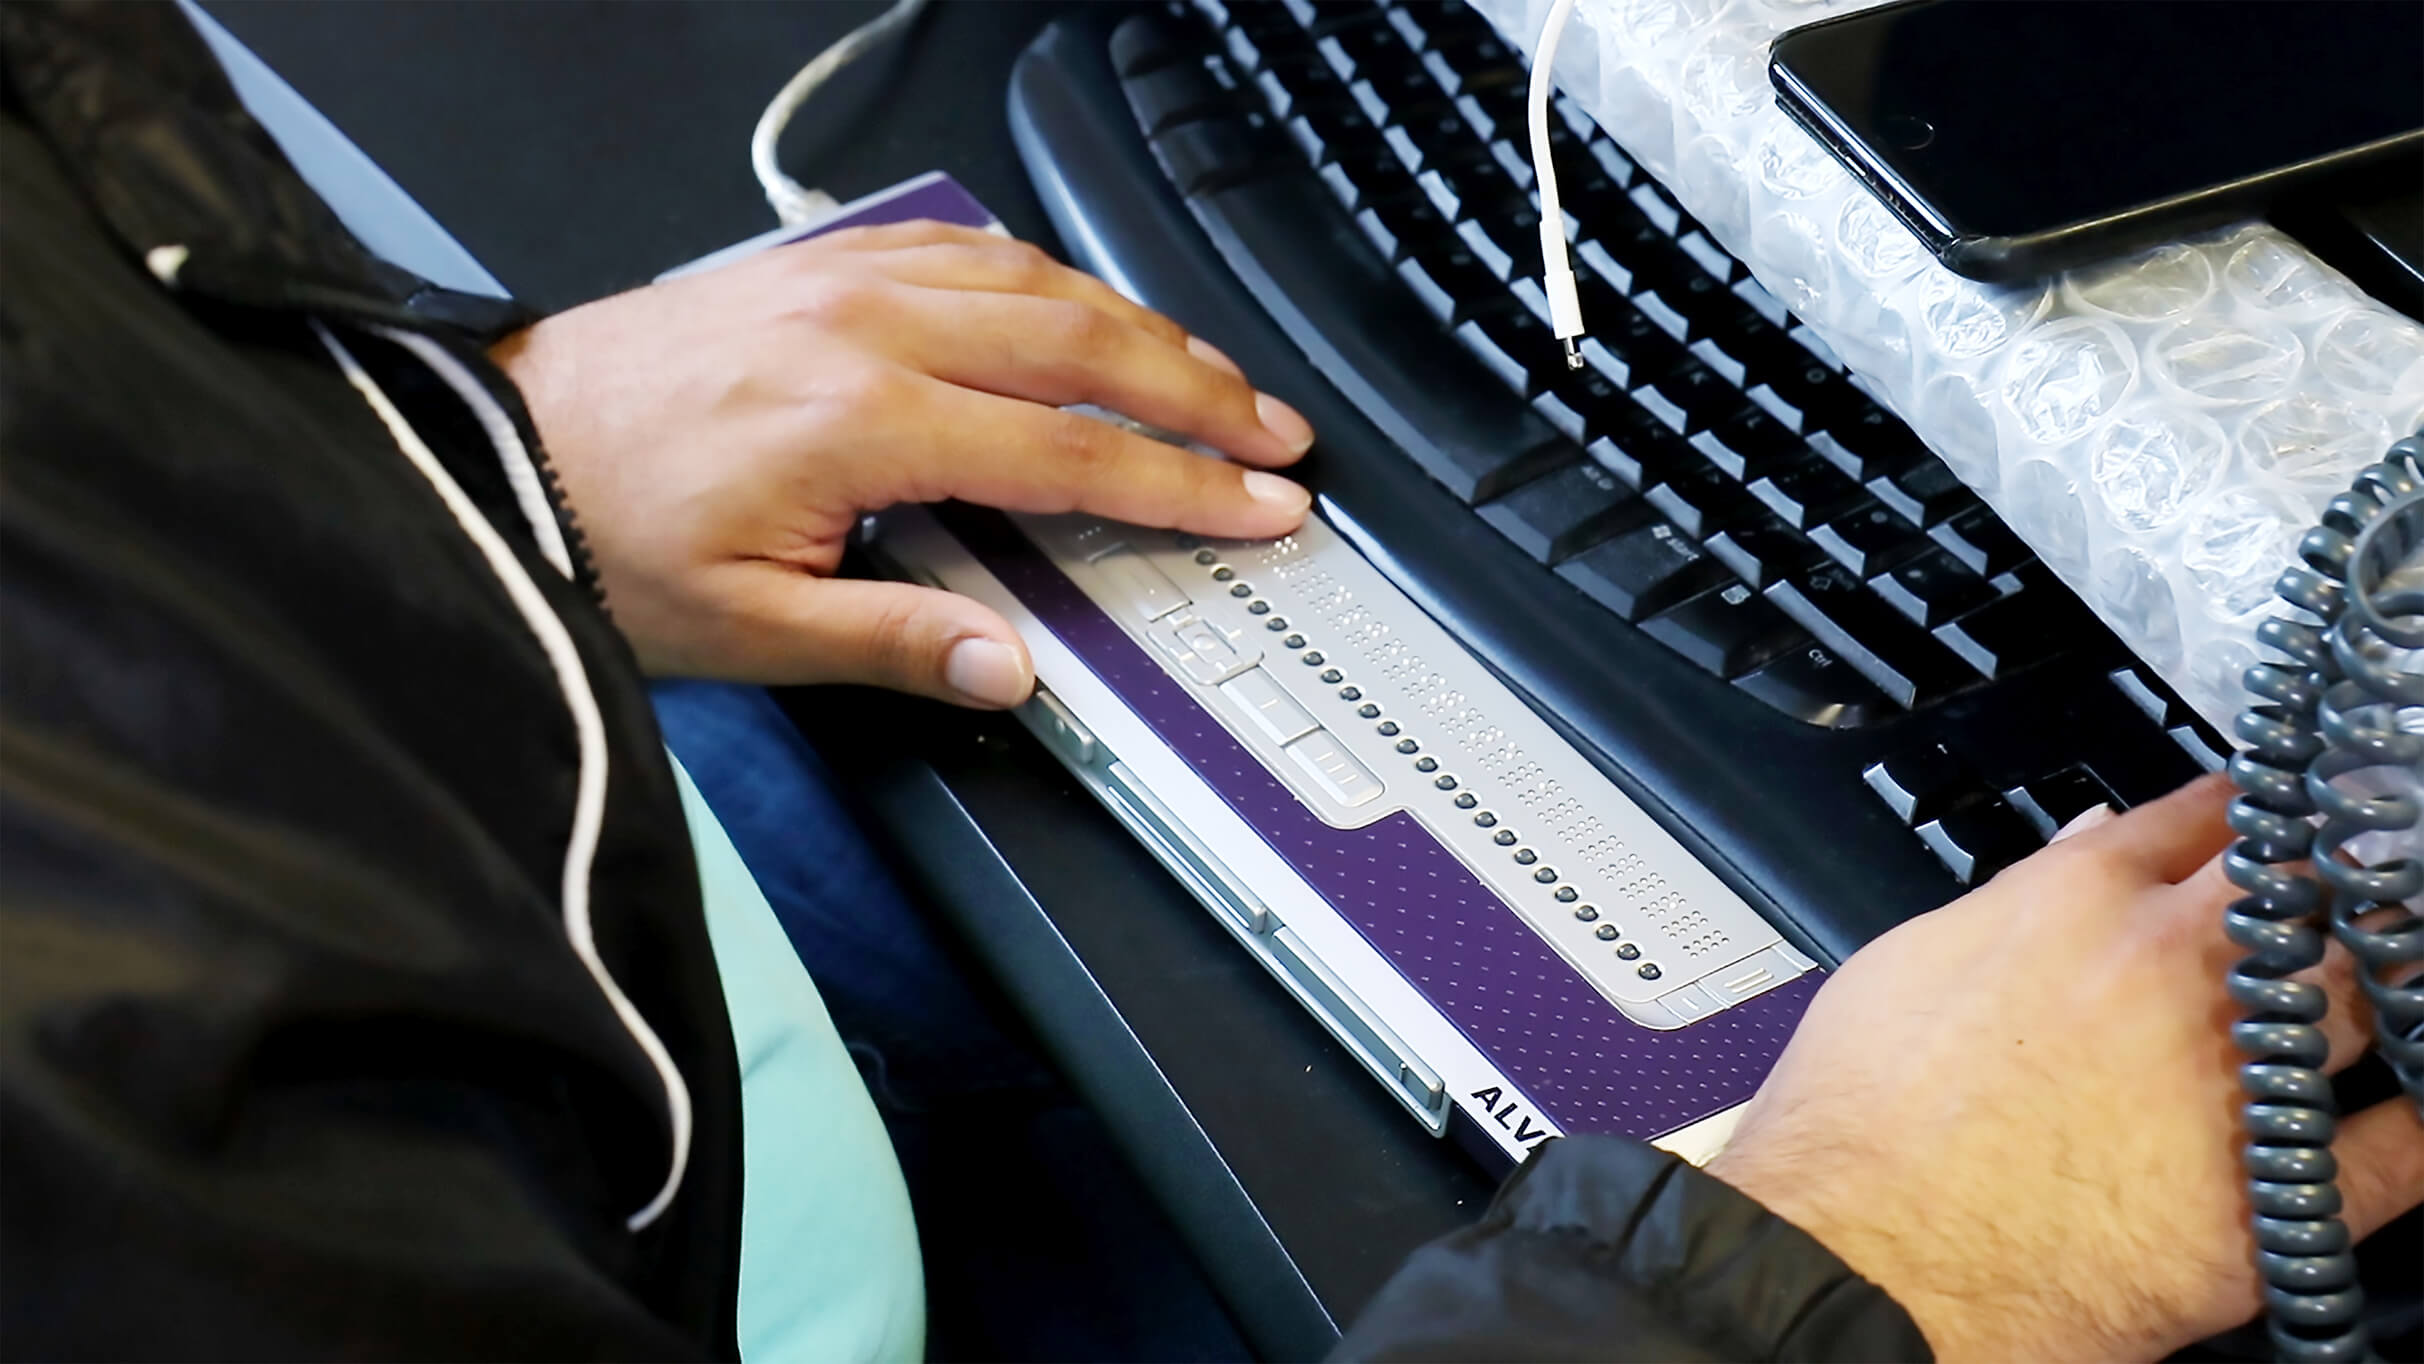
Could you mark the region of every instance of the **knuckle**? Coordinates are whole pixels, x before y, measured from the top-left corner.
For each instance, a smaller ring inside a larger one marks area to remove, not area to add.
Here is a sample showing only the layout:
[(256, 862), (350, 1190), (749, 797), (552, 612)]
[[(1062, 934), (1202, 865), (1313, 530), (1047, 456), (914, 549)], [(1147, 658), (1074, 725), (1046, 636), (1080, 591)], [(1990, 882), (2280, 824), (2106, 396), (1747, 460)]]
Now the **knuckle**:
[(1048, 253), (1030, 242), (1011, 241), (992, 248), (1001, 264), (1013, 277), (1030, 284), (1042, 282), (1060, 268)]
[(1116, 432), (1106, 424), (1086, 417), (1071, 415), (1057, 415), (1047, 429), (1046, 442), (1055, 467), (1068, 472), (1076, 482), (1089, 482), (1101, 476), (1115, 463), (1117, 456)]
[(912, 409), (918, 397), (910, 376), (888, 365), (871, 363), (853, 369), (840, 383), (842, 418), (854, 429), (863, 431), (877, 429), (898, 413)]
[(865, 284), (847, 277), (818, 272), (808, 276), (791, 310), (797, 317), (810, 323), (830, 327), (847, 326), (865, 307)]
[(1062, 357), (1082, 362), (1092, 362), (1108, 356), (1116, 347), (1121, 329), (1117, 321), (1098, 309), (1082, 303), (1057, 302), (1050, 305), (1053, 317), (1051, 331)]

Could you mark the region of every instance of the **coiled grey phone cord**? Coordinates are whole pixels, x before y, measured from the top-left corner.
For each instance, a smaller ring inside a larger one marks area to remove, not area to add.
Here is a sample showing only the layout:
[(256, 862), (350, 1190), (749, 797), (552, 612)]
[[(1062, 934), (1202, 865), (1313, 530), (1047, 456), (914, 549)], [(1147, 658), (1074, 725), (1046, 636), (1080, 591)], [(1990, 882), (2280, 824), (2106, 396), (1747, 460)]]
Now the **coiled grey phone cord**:
[(2424, 734), (2400, 729), (2424, 708), (2424, 673), (2401, 667), (2400, 652), (2424, 649), (2424, 585), (2393, 589), (2386, 581), (2424, 552), (2424, 431), (2394, 444), (2384, 460), (2361, 471), (2299, 543), (2300, 560), (2275, 585), (2280, 596), (2300, 613), (2275, 616), (2258, 627), (2257, 640), (2286, 659), (2249, 668), (2244, 682), (2259, 700), (2238, 715), (2234, 732), (2251, 746), (2230, 761), (2240, 793), (2228, 816), (2238, 840), (2225, 860), (2229, 880), (2245, 893), (2226, 910), (2226, 932), (2247, 954), (2231, 970), (2227, 988), (2247, 1013), (2232, 1035), (2249, 1062), (2241, 1070), (2249, 1184), (2271, 1339), (2281, 1360), (2336, 1361), (2371, 1357), (2355, 1260), (2336, 1182), (2334, 1098), (2326, 1075), (2325, 992), (2291, 976), (2322, 961), (2327, 930), (2351, 951), (2377, 1021), (2377, 1044), (2410, 1098), (2424, 1110), (2424, 922), (2414, 911), (2424, 893), (2424, 862), (2408, 855), (2363, 866), (2341, 852), (2364, 834), (2415, 829), (2419, 800), (2351, 776), (2424, 772)]

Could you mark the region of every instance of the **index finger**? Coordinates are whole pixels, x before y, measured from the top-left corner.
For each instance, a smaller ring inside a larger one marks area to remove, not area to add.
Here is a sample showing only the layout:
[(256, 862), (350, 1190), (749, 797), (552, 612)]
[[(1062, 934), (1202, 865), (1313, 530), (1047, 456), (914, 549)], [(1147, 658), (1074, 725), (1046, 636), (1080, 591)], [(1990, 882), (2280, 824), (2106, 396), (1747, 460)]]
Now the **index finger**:
[[(1088, 304), (1174, 345), (1188, 345), (1193, 338), (1177, 322), (1124, 296), (1099, 278), (1061, 263), (1034, 244), (986, 231), (930, 221), (916, 221), (857, 230), (836, 236), (839, 245), (880, 253), (875, 265), (897, 282), (933, 288), (953, 288), (976, 292), (1030, 294)], [(1234, 364), (1206, 343), (1194, 342), (1220, 364), (1234, 370)]]
[(1038, 513), (1086, 512), (1120, 521), (1226, 538), (1267, 539), (1296, 529), (1310, 507), (1310, 495), (1301, 485), (1272, 473), (1193, 453), (1099, 419), (935, 381), (923, 417), (933, 425), (912, 455), (918, 500), (962, 499), (1005, 510)]
[(2223, 815), (2237, 790), (2225, 774), (2215, 773), (2197, 778), (2163, 797), (2072, 835), (2063, 842), (2082, 851), (2093, 850), (2150, 878), (2171, 884), (2186, 880), (2234, 839)]

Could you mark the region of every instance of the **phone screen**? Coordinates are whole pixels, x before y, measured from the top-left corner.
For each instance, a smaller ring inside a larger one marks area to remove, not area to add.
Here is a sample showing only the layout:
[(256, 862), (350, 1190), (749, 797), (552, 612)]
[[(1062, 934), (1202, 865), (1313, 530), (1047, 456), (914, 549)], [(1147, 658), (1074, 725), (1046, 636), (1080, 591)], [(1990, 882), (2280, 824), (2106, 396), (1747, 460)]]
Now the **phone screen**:
[[(1831, 137), (1891, 184), (1941, 238), (2016, 238), (2106, 219), (2172, 198), (2250, 180), (2424, 129), (2424, 2), (2397, 0), (1938, 0), (1860, 14), (1786, 35), (1774, 51), (1777, 80), (1804, 120), (1832, 124)], [(2424, 158), (2423, 142), (2398, 152)]]

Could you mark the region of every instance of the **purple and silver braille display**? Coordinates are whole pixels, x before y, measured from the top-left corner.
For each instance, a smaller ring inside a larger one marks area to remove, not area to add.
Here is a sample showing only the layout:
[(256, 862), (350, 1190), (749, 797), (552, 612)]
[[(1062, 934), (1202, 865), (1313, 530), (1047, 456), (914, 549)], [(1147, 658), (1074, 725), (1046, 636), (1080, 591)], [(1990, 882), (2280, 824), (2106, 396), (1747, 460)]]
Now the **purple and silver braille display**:
[[(1318, 818), (1049, 559), (997, 514), (956, 511), (946, 519), (977, 559), (1139, 716), (1451, 1022), (1568, 1132), (1611, 1132), (1645, 1139), (1662, 1135), (1746, 1101), (1776, 1060), (1823, 977), (1813, 972), (1680, 1029), (1653, 1031), (1626, 1018), (1487, 887), (1407, 813), (1394, 813), (1360, 829), (1340, 829)], [(1529, 913), (1570, 914), (1573, 910), (1545, 896)]]

